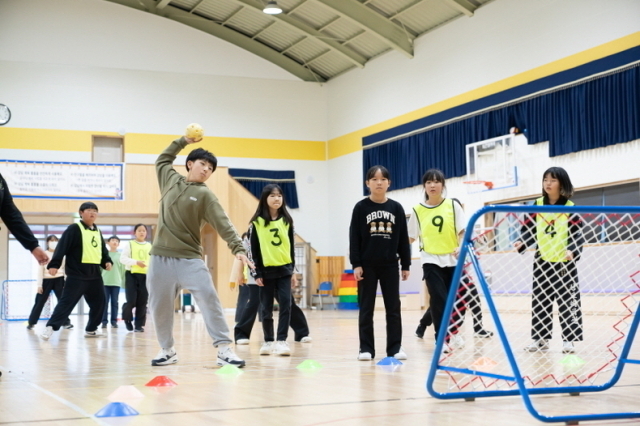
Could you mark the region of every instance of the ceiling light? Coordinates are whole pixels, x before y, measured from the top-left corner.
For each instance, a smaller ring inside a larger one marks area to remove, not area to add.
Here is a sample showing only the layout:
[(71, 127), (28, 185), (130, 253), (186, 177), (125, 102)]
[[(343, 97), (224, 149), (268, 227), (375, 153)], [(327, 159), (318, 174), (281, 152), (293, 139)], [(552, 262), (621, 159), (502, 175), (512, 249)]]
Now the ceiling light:
[(276, 15), (282, 13), (282, 9), (280, 8), (275, 0), (271, 0), (267, 2), (267, 4), (263, 10), (264, 13), (272, 15)]

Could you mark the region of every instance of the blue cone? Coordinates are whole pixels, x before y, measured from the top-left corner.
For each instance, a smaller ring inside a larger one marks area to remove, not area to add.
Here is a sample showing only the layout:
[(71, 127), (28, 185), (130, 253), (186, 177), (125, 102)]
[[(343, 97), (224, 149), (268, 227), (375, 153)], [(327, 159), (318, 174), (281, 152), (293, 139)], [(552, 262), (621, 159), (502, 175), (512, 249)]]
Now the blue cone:
[(133, 416), (139, 414), (135, 409), (128, 405), (124, 403), (120, 402), (114, 402), (107, 405), (100, 410), (94, 415), (97, 417), (114, 417)]
[(393, 357), (386, 357), (384, 358), (375, 365), (381, 366), (394, 365), (403, 365), (403, 363), (395, 358)]

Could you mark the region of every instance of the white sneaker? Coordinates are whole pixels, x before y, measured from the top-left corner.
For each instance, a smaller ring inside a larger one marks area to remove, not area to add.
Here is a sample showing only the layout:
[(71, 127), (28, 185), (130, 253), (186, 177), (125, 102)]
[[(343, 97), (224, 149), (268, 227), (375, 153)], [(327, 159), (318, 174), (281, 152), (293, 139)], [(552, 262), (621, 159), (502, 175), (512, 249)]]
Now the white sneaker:
[(269, 355), (273, 352), (274, 346), (274, 342), (272, 341), (268, 341), (270, 342), (265, 342), (261, 347), (259, 353), (261, 355)]
[(533, 342), (529, 345), (525, 347), (525, 351), (532, 352), (536, 352), (542, 350), (546, 350), (549, 348), (548, 341), (547, 339), (540, 339), (542, 340), (535, 341)]
[(568, 354), (569, 353), (575, 353), (575, 349), (573, 343), (568, 341), (563, 341), (563, 346), (562, 353)]
[(275, 349), (274, 352), (276, 355), (285, 356), (290, 356), (291, 354), (289, 346), (287, 342), (285, 341), (277, 341), (275, 345)]
[(156, 357), (152, 359), (151, 366), (162, 366), (166, 365), (175, 364), (178, 360), (178, 358), (175, 349), (172, 347), (167, 349), (164, 348), (160, 350)]
[(84, 337), (87, 338), (93, 338), (100, 337), (103, 335), (101, 334), (100, 334), (96, 331), (85, 331)]
[(405, 351), (404, 351), (402, 347), (400, 347), (399, 351), (394, 356), (395, 359), (400, 360), (405, 360), (407, 359), (407, 355)]
[(310, 343), (312, 342), (312, 338), (310, 336), (307, 336), (303, 337), (300, 341), (300, 343)]
[(239, 339), (236, 341), (236, 345), (248, 345), (250, 342), (250, 340), (248, 339)]
[(443, 346), (443, 353), (448, 354), (452, 352), (453, 352), (453, 348), (448, 344), (445, 342)]
[(360, 352), (357, 359), (361, 361), (370, 361), (372, 360), (372, 356), (371, 353), (367, 352)]
[(233, 350), (229, 345), (220, 345), (218, 348), (217, 365), (221, 366), (228, 365), (232, 365), (241, 368), (245, 366), (245, 361), (238, 357)]
[(464, 347), (465, 343), (465, 342), (462, 336), (458, 334), (455, 335), (451, 337), (449, 344), (455, 349), (460, 349)]
[(49, 340), (49, 339), (52, 335), (54, 332), (52, 326), (47, 326), (43, 332), (40, 336), (43, 340)]

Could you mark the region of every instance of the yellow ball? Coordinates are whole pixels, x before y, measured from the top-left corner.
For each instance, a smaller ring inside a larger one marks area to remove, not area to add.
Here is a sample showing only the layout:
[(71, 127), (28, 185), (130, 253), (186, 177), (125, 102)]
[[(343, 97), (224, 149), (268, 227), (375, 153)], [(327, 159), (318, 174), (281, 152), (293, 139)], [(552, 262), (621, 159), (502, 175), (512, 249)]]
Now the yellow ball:
[(204, 132), (203, 127), (196, 123), (191, 123), (193, 124), (188, 125), (186, 129), (185, 136), (188, 138), (198, 140), (202, 138), (204, 134)]

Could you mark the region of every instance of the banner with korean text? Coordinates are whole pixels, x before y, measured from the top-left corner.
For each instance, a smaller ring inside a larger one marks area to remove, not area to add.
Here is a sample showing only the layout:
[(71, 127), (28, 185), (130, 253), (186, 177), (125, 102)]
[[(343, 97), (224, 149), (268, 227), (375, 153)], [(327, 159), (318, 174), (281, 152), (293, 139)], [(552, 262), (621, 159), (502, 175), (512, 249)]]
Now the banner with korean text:
[(81, 199), (118, 200), (124, 200), (124, 163), (84, 163), (0, 160), (0, 172), (4, 178), (13, 196), (17, 198)]

